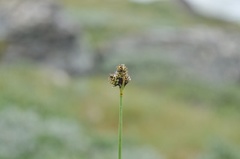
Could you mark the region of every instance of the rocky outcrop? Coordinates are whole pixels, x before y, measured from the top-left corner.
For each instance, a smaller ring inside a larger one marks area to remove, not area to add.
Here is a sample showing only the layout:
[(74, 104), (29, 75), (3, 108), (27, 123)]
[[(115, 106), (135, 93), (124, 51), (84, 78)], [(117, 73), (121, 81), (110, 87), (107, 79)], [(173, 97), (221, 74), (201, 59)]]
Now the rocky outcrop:
[[(144, 63), (146, 68), (153, 64), (152, 70), (147, 77), (159, 72), (160, 67), (159, 62), (171, 63), (182, 70), (181, 75), (188, 75), (204, 80), (211, 81), (215, 83), (230, 82), (240, 82), (240, 33), (236, 31), (204, 27), (197, 27), (195, 28), (173, 29), (163, 29), (146, 31), (145, 33), (134, 35), (128, 37), (117, 39), (110, 46), (108, 51), (111, 55), (107, 61), (111, 61), (111, 59), (119, 59), (126, 63), (130, 67), (134, 65), (134, 61), (138, 63), (136, 65), (139, 69)], [(144, 61), (141, 64), (137, 61)], [(149, 65), (146, 65), (147, 61), (149, 61)]]
[(178, 1), (185, 5), (185, 7), (189, 9), (193, 12), (202, 16), (213, 18), (226, 21), (229, 22), (235, 22), (239, 23), (240, 21), (240, 12), (239, 8), (240, 2), (237, 0), (176, 0), (174, 1)]
[(65, 70), (70, 73), (83, 73), (91, 69), (93, 62), (93, 58), (85, 52), (86, 50), (82, 44), (81, 31), (78, 24), (69, 18), (61, 5), (57, 1), (49, 0), (12, 0), (10, 1), (0, 0), (0, 43), (1, 61), (5, 63), (14, 63), (20, 59), (27, 59), (43, 65)]

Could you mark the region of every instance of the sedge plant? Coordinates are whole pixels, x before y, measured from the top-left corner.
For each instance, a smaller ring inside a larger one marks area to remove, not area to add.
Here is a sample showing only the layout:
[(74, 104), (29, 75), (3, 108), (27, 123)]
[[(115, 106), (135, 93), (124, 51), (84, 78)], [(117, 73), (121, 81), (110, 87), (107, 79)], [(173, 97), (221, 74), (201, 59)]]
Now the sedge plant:
[(109, 75), (109, 81), (114, 87), (118, 86), (119, 88), (120, 93), (119, 110), (119, 118), (118, 135), (118, 159), (122, 159), (122, 135), (123, 117), (123, 102), (122, 104), (123, 96), (123, 91), (125, 87), (131, 80), (130, 76), (128, 74), (128, 70), (125, 64), (121, 64), (117, 66), (117, 71), (116, 69), (115, 73)]

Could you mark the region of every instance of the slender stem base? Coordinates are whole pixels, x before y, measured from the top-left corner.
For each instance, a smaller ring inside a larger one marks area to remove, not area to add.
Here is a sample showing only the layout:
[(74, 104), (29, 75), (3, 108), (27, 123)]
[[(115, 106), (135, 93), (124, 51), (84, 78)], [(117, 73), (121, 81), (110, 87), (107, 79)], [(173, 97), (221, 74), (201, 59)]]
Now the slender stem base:
[(122, 157), (122, 124), (123, 126), (122, 121), (123, 123), (122, 118), (123, 114), (122, 103), (123, 92), (122, 91), (124, 90), (120, 89), (120, 98), (119, 113), (119, 128), (118, 132), (119, 130), (118, 135), (118, 159), (121, 159)]

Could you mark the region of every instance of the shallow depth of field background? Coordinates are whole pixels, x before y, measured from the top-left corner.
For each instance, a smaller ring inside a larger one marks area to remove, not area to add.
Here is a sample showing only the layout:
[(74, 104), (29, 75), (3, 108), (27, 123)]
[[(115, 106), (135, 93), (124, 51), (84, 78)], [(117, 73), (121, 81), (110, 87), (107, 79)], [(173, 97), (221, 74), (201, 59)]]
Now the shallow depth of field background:
[[(9, 17), (4, 15), (5, 9), (0, 7), (0, 53), (1, 57), (0, 76), (0, 159), (112, 159), (117, 158), (117, 141), (119, 88), (112, 88), (107, 79), (109, 74), (114, 72), (117, 64), (125, 63), (128, 67), (132, 80), (124, 90), (123, 135), (123, 159), (240, 159), (240, 153), (240, 52), (240, 28), (236, 19), (227, 20), (221, 17), (214, 16), (210, 17), (196, 13), (183, 2), (176, 0), (163, 0), (147, 2), (122, 0), (62, 0), (59, 9), (64, 15), (62, 19), (57, 16), (52, 16), (57, 19), (52, 28), (49, 21), (37, 24), (39, 19), (46, 20), (45, 14), (48, 14), (48, 10), (34, 10), (38, 8), (32, 7), (16, 12), (20, 6), (28, 1), (14, 0), (19, 5), (15, 11), (9, 12)], [(24, 22), (35, 13), (39, 16), (30, 20), (29, 24)], [(4, 4), (8, 7), (15, 4)], [(44, 8), (47, 2), (39, 8)], [(59, 25), (59, 31), (54, 32)]]

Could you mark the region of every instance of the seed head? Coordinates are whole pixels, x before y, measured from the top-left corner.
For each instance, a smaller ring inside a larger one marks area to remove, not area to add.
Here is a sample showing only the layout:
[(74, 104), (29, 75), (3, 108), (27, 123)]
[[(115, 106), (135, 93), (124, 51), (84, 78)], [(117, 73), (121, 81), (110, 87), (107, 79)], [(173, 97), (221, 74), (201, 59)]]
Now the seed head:
[(128, 70), (126, 66), (124, 65), (126, 64), (122, 64), (118, 65), (116, 70), (114, 74), (110, 74), (109, 76), (109, 80), (110, 84), (112, 84), (114, 86), (119, 86), (119, 88), (123, 88), (122, 87), (124, 88), (131, 80), (130, 76), (128, 74)]

